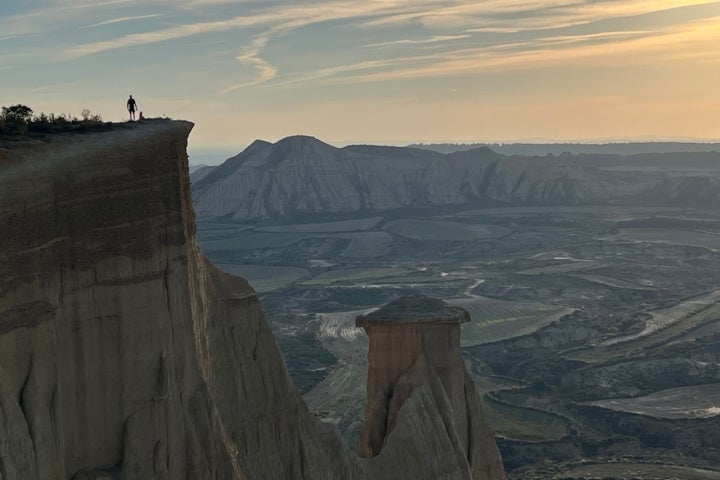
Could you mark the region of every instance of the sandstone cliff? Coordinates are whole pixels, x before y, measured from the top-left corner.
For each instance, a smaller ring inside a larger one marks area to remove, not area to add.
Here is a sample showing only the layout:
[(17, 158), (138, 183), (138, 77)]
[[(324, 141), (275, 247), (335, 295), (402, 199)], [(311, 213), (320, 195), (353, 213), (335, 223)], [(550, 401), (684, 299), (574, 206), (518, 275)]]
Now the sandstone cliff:
[(360, 455), (368, 459), (365, 464), (370, 478), (419, 479), (458, 479), (491, 480), (504, 478), (502, 463), (492, 435), (485, 422), (479, 397), (460, 357), (460, 323), (469, 320), (468, 312), (458, 307), (451, 307), (441, 301), (422, 296), (402, 297), (367, 316), (358, 317), (357, 325), (365, 328), (369, 338), (366, 418), (360, 437)]
[(572, 204), (620, 197), (638, 189), (638, 179), (601, 171), (590, 164), (563, 159), (532, 157), (505, 157), (486, 148), (449, 155), (409, 148), (357, 146), (338, 149), (311, 137), (296, 136), (286, 138), (274, 144), (257, 141), (244, 151), (195, 181), (192, 190), (198, 215), (227, 216), (240, 220), (280, 217), (294, 214), (352, 212), (363, 210), (386, 210), (404, 207), (431, 205), (493, 204), (502, 203)]
[(192, 123), (149, 120), (146, 124), (87, 135), (57, 135), (48, 140), (0, 145), (0, 345), (0, 480), (113, 478), (126, 479), (353, 479), (362, 474), (332, 431), (315, 421), (306, 409), (289, 378), (254, 291), (244, 280), (221, 273), (201, 256), (194, 241), (195, 230), (189, 190), (186, 143)]

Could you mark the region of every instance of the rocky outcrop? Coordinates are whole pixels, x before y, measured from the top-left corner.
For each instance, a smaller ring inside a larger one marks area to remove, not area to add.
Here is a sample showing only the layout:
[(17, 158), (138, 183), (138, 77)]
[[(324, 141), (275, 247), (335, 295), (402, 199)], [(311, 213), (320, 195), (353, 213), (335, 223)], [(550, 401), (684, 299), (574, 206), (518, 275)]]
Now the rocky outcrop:
[(317, 422), (309, 413), (292, 384), (253, 289), (244, 280), (218, 272), (198, 251), (189, 189), (186, 144), (192, 124), (186, 122), (150, 121), (101, 133), (53, 136), (46, 140), (0, 144), (0, 348), (0, 480), (65, 479), (354, 479), (362, 473), (331, 430)]
[(387, 147), (357, 146), (338, 149), (311, 137), (296, 136), (284, 139), (274, 144), (257, 141), (240, 154), (228, 160), (194, 183), (193, 190), (196, 211), (202, 216), (226, 216), (239, 220), (281, 217), (296, 214), (339, 213), (430, 205), (497, 204), (572, 204), (618, 197), (637, 191), (639, 179), (598, 170), (591, 164), (564, 159), (533, 157), (506, 157), (486, 148), (446, 155), (418, 149)]
[(366, 330), (369, 340), (367, 387), (367, 404), (364, 423), (360, 438), (360, 456), (367, 458), (365, 465), (370, 478), (421, 479), (465, 479), (488, 480), (505, 478), (501, 461), (493, 436), (485, 422), (479, 397), (460, 357), (460, 324), (469, 320), (469, 313), (458, 307), (451, 307), (441, 301), (422, 296), (402, 297), (369, 315), (357, 317), (356, 324)]

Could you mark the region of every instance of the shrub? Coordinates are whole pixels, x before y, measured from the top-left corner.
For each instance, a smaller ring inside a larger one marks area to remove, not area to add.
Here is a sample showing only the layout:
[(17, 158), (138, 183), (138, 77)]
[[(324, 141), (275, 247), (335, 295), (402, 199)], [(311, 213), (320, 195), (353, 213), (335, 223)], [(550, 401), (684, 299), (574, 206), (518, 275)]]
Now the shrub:
[(0, 113), (0, 135), (19, 135), (70, 132), (84, 132), (103, 129), (107, 127), (100, 114), (92, 114), (89, 109), (84, 109), (81, 114), (82, 120), (68, 114), (49, 114), (41, 113), (33, 117), (33, 109), (24, 105), (19, 104), (9, 107), (2, 107), (2, 113)]
[(9, 107), (2, 107), (2, 111), (0, 114), (3, 126), (0, 132), (5, 133), (14, 133), (23, 135), (27, 133), (29, 120), (31, 121), (33, 111), (31, 108), (20, 104)]

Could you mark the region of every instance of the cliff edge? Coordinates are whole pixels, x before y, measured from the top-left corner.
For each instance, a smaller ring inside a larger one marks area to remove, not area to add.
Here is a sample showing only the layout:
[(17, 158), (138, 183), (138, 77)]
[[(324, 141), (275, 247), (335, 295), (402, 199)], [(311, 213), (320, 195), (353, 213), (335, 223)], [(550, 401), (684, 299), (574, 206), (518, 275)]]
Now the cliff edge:
[(57, 479), (354, 479), (362, 474), (332, 430), (313, 419), (291, 383), (254, 291), (244, 280), (221, 273), (202, 257), (195, 243), (194, 215), (190, 198), (186, 146), (192, 123), (159, 120), (101, 133), (51, 136), (43, 141), (18, 142), (0, 147), (0, 252), (0, 480)]

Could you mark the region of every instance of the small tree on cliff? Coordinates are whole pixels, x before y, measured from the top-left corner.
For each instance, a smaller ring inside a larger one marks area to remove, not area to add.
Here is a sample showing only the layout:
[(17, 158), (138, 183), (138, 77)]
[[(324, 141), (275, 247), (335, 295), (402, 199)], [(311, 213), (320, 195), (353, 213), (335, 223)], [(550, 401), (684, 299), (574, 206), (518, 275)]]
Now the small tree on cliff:
[(2, 112), (0, 115), (0, 123), (5, 131), (22, 133), (22, 134), (26, 133), (28, 124), (32, 118), (33, 111), (30, 107), (19, 104), (8, 107), (2, 107)]
[(32, 117), (33, 111), (30, 107), (23, 105), (20, 104), (9, 107), (2, 107), (2, 116), (6, 123), (12, 123), (10, 122), (21, 123), (27, 123)]

